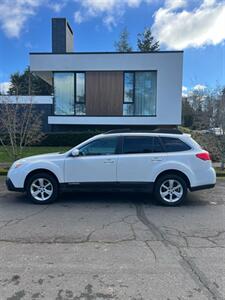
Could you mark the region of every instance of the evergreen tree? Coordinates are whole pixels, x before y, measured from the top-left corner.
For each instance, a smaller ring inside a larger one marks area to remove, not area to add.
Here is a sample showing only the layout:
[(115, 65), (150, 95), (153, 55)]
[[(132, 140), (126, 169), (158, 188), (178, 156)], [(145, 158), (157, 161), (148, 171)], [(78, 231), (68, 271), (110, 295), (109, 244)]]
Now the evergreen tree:
[(129, 34), (127, 28), (124, 28), (120, 34), (119, 41), (115, 42), (114, 47), (115, 45), (115, 50), (118, 52), (130, 52), (132, 51), (132, 47), (129, 44)]
[(9, 95), (51, 95), (52, 91), (52, 87), (47, 83), (37, 76), (30, 72), (29, 68), (28, 68), (21, 74), (18, 72), (11, 74), (10, 78), (10, 82)]
[(151, 30), (151, 29), (147, 27), (144, 31), (143, 33), (139, 33), (138, 35), (137, 44), (139, 51), (144, 52), (155, 51), (159, 51), (160, 49), (159, 45), (159, 41), (156, 41), (152, 35)]

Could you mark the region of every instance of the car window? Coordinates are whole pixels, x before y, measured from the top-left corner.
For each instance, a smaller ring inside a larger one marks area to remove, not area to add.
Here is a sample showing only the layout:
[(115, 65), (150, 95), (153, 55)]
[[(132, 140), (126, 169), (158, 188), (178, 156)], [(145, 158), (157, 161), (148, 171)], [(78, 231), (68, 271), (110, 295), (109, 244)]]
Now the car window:
[(94, 155), (107, 155), (114, 154), (116, 153), (117, 143), (118, 138), (116, 137), (112, 137), (110, 138), (106, 138), (100, 139), (93, 141), (88, 144), (84, 146), (79, 149), (81, 155), (85, 156)]
[(123, 149), (123, 153), (126, 154), (144, 153), (148, 153), (163, 152), (160, 142), (158, 139), (158, 138), (146, 136), (140, 137), (142, 136), (139, 136), (135, 137), (124, 137)]
[(164, 146), (166, 152), (173, 152), (186, 151), (191, 149), (191, 147), (182, 141), (178, 138), (166, 137), (161, 137), (162, 142)]

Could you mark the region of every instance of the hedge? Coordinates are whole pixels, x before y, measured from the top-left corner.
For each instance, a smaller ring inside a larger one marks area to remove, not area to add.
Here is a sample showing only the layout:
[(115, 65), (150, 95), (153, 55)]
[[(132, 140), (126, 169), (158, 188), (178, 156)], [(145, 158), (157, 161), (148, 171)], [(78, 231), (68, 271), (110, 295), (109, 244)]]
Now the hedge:
[(82, 132), (53, 132), (46, 134), (42, 141), (38, 144), (34, 146), (75, 146), (84, 141), (96, 135), (102, 133), (99, 131), (86, 131)]

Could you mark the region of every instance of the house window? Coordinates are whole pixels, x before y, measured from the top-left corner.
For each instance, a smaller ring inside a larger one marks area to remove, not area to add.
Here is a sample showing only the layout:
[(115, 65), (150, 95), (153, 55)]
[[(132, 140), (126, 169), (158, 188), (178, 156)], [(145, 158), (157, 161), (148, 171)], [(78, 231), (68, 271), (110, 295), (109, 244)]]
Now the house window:
[(55, 103), (54, 108), (54, 113), (57, 115), (86, 115), (85, 94), (85, 73), (63, 72), (54, 72), (54, 99)]
[(156, 113), (156, 96), (157, 82), (156, 84), (157, 76), (157, 71), (145, 71), (143, 72), (124, 72), (124, 98), (123, 111), (123, 115), (146, 116), (154, 116)]
[(54, 73), (54, 90), (55, 102), (54, 113), (57, 115), (74, 115), (74, 73)]
[(76, 73), (76, 102), (75, 107), (76, 111), (76, 115), (84, 115), (86, 114), (85, 97), (85, 73)]

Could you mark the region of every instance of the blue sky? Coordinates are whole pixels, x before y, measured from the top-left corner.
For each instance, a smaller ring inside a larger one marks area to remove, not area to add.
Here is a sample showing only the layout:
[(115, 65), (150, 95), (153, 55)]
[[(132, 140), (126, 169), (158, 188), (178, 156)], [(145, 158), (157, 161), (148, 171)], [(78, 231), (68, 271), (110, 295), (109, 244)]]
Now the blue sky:
[(1, 89), (7, 88), (10, 74), (16, 71), (23, 71), (28, 64), (28, 52), (39, 52), (51, 51), (51, 17), (66, 17), (74, 31), (75, 39), (75, 51), (114, 51), (114, 41), (118, 39), (119, 33), (126, 26), (130, 34), (130, 42), (134, 50), (136, 49), (136, 39), (138, 32), (142, 32), (145, 26), (150, 26), (154, 35), (160, 42), (161, 50), (184, 50), (183, 88), (184, 92), (196, 86), (201, 88), (207, 85), (211, 87), (218, 85), (225, 85), (225, 1), (215, 0), (86, 0), (0, 0), (0, 85)]

